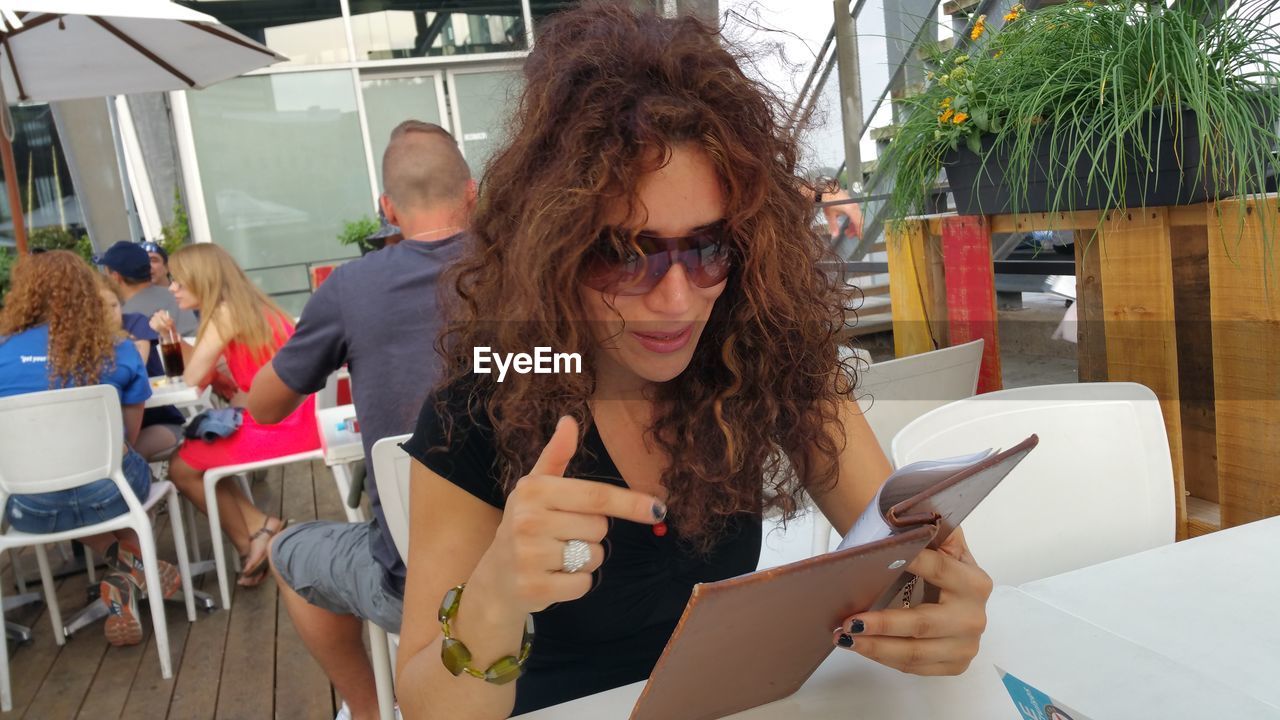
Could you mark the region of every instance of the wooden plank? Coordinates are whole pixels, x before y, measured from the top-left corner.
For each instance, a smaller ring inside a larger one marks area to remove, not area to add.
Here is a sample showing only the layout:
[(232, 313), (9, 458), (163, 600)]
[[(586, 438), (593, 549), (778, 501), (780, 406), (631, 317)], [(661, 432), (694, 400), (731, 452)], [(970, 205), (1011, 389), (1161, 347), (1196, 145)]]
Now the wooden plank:
[(1144, 210), (1111, 213), (1100, 233), (1100, 258), (1106, 338), (1108, 378), (1112, 381), (1132, 381), (1148, 386), (1160, 400), (1168, 437), (1174, 474), (1177, 538), (1184, 539), (1187, 535), (1185, 493), (1173, 279), (1168, 213), (1165, 208), (1149, 208)]
[[(74, 718), (78, 712), (108, 647), (103, 631), (102, 623), (98, 623), (80, 630), (58, 654), (23, 717), (35, 719), (54, 718)], [(76, 574), (66, 579), (57, 593), (65, 622), (69, 621), (74, 612), (85, 606), (87, 582), (86, 574)]]
[(1221, 527), (1221, 521), (1220, 508), (1218, 504), (1192, 496), (1187, 498), (1188, 518), (1188, 537), (1196, 537), (1218, 531)]
[(1052, 213), (1028, 213), (995, 215), (988, 218), (991, 233), (1014, 233), (1036, 231), (1097, 230), (1101, 220), (1100, 213), (1095, 210)]
[[(275, 703), (281, 714), (299, 718), (329, 718), (335, 714), (328, 679), (301, 639), (287, 611), (282, 599), (278, 604), (275, 667), (276, 678)], [(283, 493), (283, 516), (299, 523), (317, 519), (313, 481), (314, 467), (308, 463), (296, 463), (284, 468)]]
[(1189, 496), (1217, 503), (1219, 499), (1216, 453), (1216, 427), (1214, 411), (1212, 333), (1210, 309), (1207, 300), (1210, 294), (1208, 266), (1208, 229), (1205, 225), (1191, 226), (1171, 227), (1171, 247), (1173, 268), (1180, 403), (1183, 441), (1185, 486)]
[(1108, 380), (1102, 285), (1098, 243), (1094, 230), (1076, 230), (1075, 235), (1076, 279), (1078, 381), (1083, 382), (1104, 382)]
[[(117, 648), (109, 649), (98, 675), (88, 693), (91, 700), (82, 707), (80, 717), (87, 720), (105, 717), (144, 718), (161, 718), (166, 716), (191, 626), (187, 620), (184, 603), (174, 601), (179, 595), (166, 604), (166, 622), (175, 677), (167, 680), (162, 678), (156, 649), (154, 628), (150, 626), (145, 643), (130, 649)], [(158, 516), (153, 524), (160, 558), (171, 560), (175, 557), (171, 530), (167, 516)], [(120, 654), (131, 658), (135, 653), (124, 654), (124, 650), (137, 651), (133, 663), (133, 674), (129, 675), (127, 662), (121, 662)], [(199, 589), (208, 576), (193, 578), (193, 587)], [(125, 692), (124, 698), (118, 695), (121, 686)], [(203, 619), (203, 615), (198, 613), (197, 620)]]
[[(221, 720), (270, 720), (273, 716), (274, 663), (270, 662), (275, 653), (277, 585), (269, 578), (256, 588), (236, 588), (227, 629), (215, 717)], [(256, 504), (266, 513), (279, 516), (282, 508), (282, 473), (280, 468), (271, 468), (263, 481), (253, 486)]]
[(1275, 246), (1280, 237), (1280, 220), (1275, 203), (1241, 205), (1241, 201), (1223, 201), (1219, 206), (1222, 216), (1209, 223), (1208, 254), (1211, 290), (1210, 300), (1213, 328), (1214, 390), (1222, 527), (1229, 527), (1280, 514), (1280, 373), (1280, 263), (1275, 256)]
[[(32, 630), (32, 641), (28, 646), (9, 646), (10, 679), (12, 694), (13, 709), (6, 717), (20, 718), (27, 717), (38, 718), (47, 716), (28, 714), (27, 710), (42, 690), (51, 670), (65, 648), (56, 645), (46, 609), (43, 602), (25, 606), (6, 614), (6, 619), (26, 625)], [(72, 609), (81, 607), (85, 600), (85, 579), (83, 575), (56, 582), (55, 592), (66, 623)], [(34, 554), (27, 549), (22, 566), (33, 570), (36, 566)], [(39, 582), (28, 586), (29, 591), (42, 593)], [(9, 588), (13, 587), (11, 578), (5, 578)], [(90, 640), (86, 644), (91, 650), (94, 642)], [(81, 632), (93, 632), (91, 628)]]
[[(168, 706), (170, 720), (211, 720), (216, 712), (230, 612), (218, 609), (211, 613), (200, 617), (198, 622), (190, 626), (186, 636), (184, 650)], [(139, 700), (141, 706), (160, 706), (163, 690), (146, 693), (148, 696)], [(205, 591), (218, 591), (216, 578), (211, 571), (199, 579)], [(204, 515), (197, 515), (197, 522), (204, 522)], [(126, 717), (154, 717), (149, 715), (130, 715)], [(239, 597), (233, 597), (233, 603), (239, 603)]]
[(979, 394), (1002, 388), (1002, 373), (990, 233), (986, 218), (979, 216), (958, 216), (942, 220), (942, 249), (946, 267), (945, 281), (950, 343), (954, 345), (969, 342), (980, 338), (985, 341), (978, 385)]
[(926, 280), (919, 271), (923, 257), (925, 227), (923, 223), (910, 221), (887, 230), (887, 250), (891, 290), (890, 295), (893, 322), (895, 351), (897, 358), (930, 351), (937, 348), (931, 333), (925, 289), (921, 283)]

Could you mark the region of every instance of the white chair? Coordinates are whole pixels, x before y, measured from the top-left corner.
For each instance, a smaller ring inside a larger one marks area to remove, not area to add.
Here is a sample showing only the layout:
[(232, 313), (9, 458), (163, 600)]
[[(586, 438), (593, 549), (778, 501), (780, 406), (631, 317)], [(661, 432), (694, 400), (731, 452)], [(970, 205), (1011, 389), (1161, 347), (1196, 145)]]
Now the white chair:
[(1140, 384), (1119, 382), (1051, 385), (998, 391), (951, 403), (922, 416), (903, 429), (891, 442), (895, 464), (960, 455), (989, 448), (1006, 448), (1035, 432), (1041, 438), (1038, 445), (961, 525), (974, 556), (997, 584), (1015, 585), (1167, 544), (1175, 540), (1175, 491), (1169, 446), (1159, 402), (1153, 392)]
[[(982, 338), (971, 342), (934, 351), (856, 367), (859, 372), (855, 394), (867, 421), (886, 455), (891, 458), (890, 443), (899, 430), (911, 421), (929, 411), (953, 401), (973, 396), (977, 386), (984, 344)], [(825, 517), (816, 510), (796, 520), (797, 526), (811, 525), (810, 555), (825, 553), (841, 540)], [(775, 557), (770, 545), (779, 542), (766, 536), (765, 549), (771, 557), (761, 563), (803, 559), (803, 551), (792, 542), (789, 555)]]
[[(112, 386), (100, 385), (11, 396), (0, 400), (0, 508), (10, 495), (53, 492), (77, 487), (105, 478), (113, 479), (130, 510), (116, 518), (64, 532), (29, 534), (10, 529), (0, 537), (0, 552), (34, 545), (56, 644), (65, 644), (65, 635), (44, 545), (129, 528), (138, 534), (148, 588), (159, 588), (160, 578), (154, 535), (148, 512), (166, 499), (189, 621), (196, 621), (191, 581), (177, 491), (170, 482), (153, 482), (147, 499), (136, 499), (121, 469), (124, 439), (123, 418), (117, 392)], [(173, 677), (163, 598), (159, 592), (149, 594), (152, 621), (163, 679)], [(6, 647), (0, 642), (0, 708), (7, 712), (13, 708)]]
[[(375, 481), (387, 528), (402, 559), (408, 563), (409, 535), (409, 502), (410, 458), (399, 446), (410, 438), (410, 434), (380, 439), (371, 449)], [(386, 633), (373, 623), (369, 623), (375, 677), (378, 687), (380, 708), (384, 711), (382, 720), (390, 720), (385, 709), (393, 706), (395, 660), (399, 642), (398, 634)], [(380, 644), (375, 637), (375, 633), (381, 635)]]
[(214, 554), (213, 567), (208, 567), (208, 561), (196, 564), (194, 572), (199, 575), (212, 569), (216, 571), (223, 608), (229, 610), (231, 606), (231, 591), (227, 563), (225, 544), (220, 525), (220, 512), (216, 498), (216, 485), (226, 478), (238, 477), (243, 487), (247, 487), (246, 476), (256, 471), (298, 462), (307, 462), (324, 459), (322, 451), (318, 449), (247, 463), (210, 468), (204, 472), (203, 480), (210, 539)]

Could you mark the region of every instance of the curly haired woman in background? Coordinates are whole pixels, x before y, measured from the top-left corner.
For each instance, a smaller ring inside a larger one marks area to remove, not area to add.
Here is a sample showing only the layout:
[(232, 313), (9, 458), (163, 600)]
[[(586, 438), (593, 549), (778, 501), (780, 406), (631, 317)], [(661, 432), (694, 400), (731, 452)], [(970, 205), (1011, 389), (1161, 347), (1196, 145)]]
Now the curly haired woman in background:
[[(748, 79), (715, 31), (690, 18), (663, 20), (616, 3), (590, 3), (549, 19), (526, 63), (524, 89), (507, 146), (491, 159), (473, 228), (474, 248), (458, 269), (459, 308), (443, 340), (447, 380), (424, 409), (407, 450), (413, 458), (411, 534), (398, 684), (405, 717), (503, 718), (641, 680), (652, 671), (695, 585), (754, 571), (759, 559), (762, 512), (794, 513), (807, 492), (840, 532), (849, 529), (891, 469), (852, 396), (851, 375), (837, 357), (848, 292), (819, 268), (826, 243), (810, 234), (813, 190), (797, 178), (797, 149), (780, 122), (780, 108), (763, 87)], [(956, 532), (940, 551), (924, 551), (909, 568), (943, 590), (940, 604), (859, 614), (831, 641), (893, 667), (922, 674), (960, 673), (976, 653), (991, 584)], [(475, 347), (495, 354), (532, 352), (537, 346), (583, 356), (582, 374), (485, 374), (472, 365)], [(485, 683), (462, 672), (458, 642), (469, 650), (468, 668), (507, 681), (520, 673), (498, 659), (530, 652), (521, 677), (511, 684)], [(453, 615), (444, 657), (437, 609)], [(932, 633), (925, 639), (910, 636), (924, 616)], [(531, 615), (536, 632), (528, 648), (522, 634)]]
[[(122, 471), (136, 497), (143, 502), (150, 496), (151, 476), (148, 464), (133, 448), (140, 433), (145, 400), (152, 394), (143, 362), (133, 344), (108, 320), (107, 307), (98, 291), (94, 270), (69, 251), (52, 251), (22, 257), (12, 271), (12, 284), (0, 316), (0, 397), (57, 389), (105, 384), (117, 389), (123, 414), (125, 442)], [(42, 494), (9, 496), (4, 511), (13, 528), (28, 533), (60, 532), (101, 522), (129, 511), (115, 481), (105, 478), (80, 487)], [(78, 539), (107, 560), (110, 570), (100, 582), (100, 597), (110, 612), (105, 625), (106, 638), (114, 645), (139, 644), (143, 634), (136, 601), (146, 582), (136, 535), (131, 529)], [(171, 564), (161, 561), (160, 574), (164, 597), (171, 597), (180, 587), (180, 575)]]

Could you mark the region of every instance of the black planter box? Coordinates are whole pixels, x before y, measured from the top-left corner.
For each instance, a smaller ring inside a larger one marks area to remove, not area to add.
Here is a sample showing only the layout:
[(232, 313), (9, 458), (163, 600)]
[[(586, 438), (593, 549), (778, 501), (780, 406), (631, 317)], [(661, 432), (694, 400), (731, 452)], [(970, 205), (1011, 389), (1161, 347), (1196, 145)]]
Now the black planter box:
[[(1147, 146), (1154, 156), (1140, 156), (1134, 149), (1135, 143), (1125, 142), (1125, 177), (1120, 195), (1126, 208), (1186, 205), (1235, 194), (1235, 185), (1219, 188), (1209, 166), (1200, 171), (1202, 160), (1195, 111), (1183, 109), (1180, 128), (1164, 113), (1160, 113), (1141, 131), (1148, 137)], [(1090, 168), (1095, 164), (1091, 153), (1103, 142), (1097, 136), (1060, 140), (1056, 158), (1052, 155), (1047, 131), (1034, 147), (1024, 197), (1018, 198), (1017, 212), (1048, 212), (1057, 197), (1056, 210), (1063, 211), (1099, 209), (1105, 205), (1116, 207), (1120, 203), (1107, 201), (1108, 188), (1087, 185)], [(944, 166), (959, 215), (1007, 214), (1015, 211), (1011, 187), (1005, 177), (1009, 155), (1009, 147), (997, 147), (984, 164), (983, 157), (991, 149), (994, 136), (983, 136), (982, 156), (962, 147), (944, 157)], [(1067, 166), (1067, 156), (1079, 142), (1090, 142), (1073, 167)], [(1098, 160), (1106, 168), (1114, 165), (1114, 148), (1108, 148)]]

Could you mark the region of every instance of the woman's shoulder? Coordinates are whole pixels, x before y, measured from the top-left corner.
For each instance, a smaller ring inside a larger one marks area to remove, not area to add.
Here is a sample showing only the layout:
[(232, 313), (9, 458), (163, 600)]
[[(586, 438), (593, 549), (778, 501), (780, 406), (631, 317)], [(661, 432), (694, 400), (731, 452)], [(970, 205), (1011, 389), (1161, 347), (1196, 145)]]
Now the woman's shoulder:
[(410, 456), (446, 480), (458, 486), (492, 506), (501, 508), (506, 502), (500, 479), (493, 473), (498, 453), (482, 394), (478, 393), (474, 382), (464, 379), (441, 387), (429, 395), (423, 404), (413, 435), (401, 446)]

